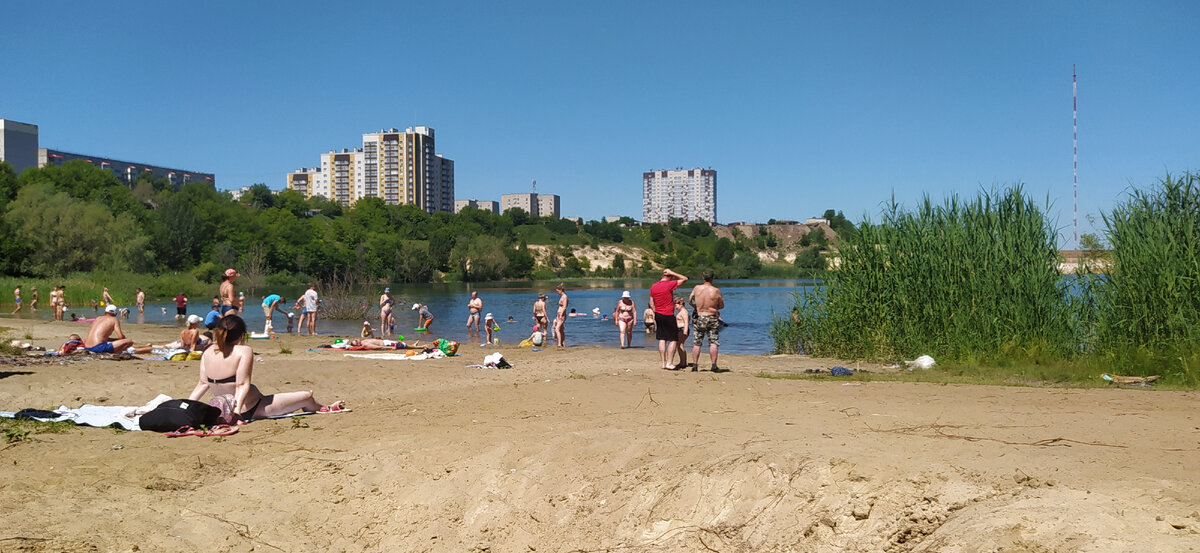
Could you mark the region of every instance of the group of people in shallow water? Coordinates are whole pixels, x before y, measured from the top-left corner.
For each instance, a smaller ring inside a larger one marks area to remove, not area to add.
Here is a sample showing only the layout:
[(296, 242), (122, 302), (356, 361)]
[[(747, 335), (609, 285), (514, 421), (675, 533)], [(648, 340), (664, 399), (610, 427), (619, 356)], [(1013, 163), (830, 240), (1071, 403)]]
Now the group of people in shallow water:
[[(338, 412), (346, 409), (343, 401), (322, 405), (307, 391), (265, 395), (251, 383), (254, 356), (251, 347), (241, 344), (246, 336), (246, 323), (239, 314), (244, 307), (244, 295), (234, 294), (234, 281), (241, 274), (227, 268), (208, 319), (186, 314), (187, 297), (182, 293), (176, 297), (177, 313), (187, 323), (176, 342), (159, 346), (137, 346), (121, 329), (119, 310), (105, 288), (105, 312), (95, 318), (86, 336), (72, 334), (63, 349), (83, 349), (95, 353), (145, 353), (161, 348), (201, 352), (200, 377), (189, 398), (196, 401), (208, 393), (229, 396), (237, 414), (244, 420), (282, 415), (299, 410), (318, 412)], [(692, 289), (686, 301), (674, 293), (689, 277), (664, 268), (661, 279), (650, 287), (649, 305), (641, 315), (647, 332), (656, 334), (662, 369), (697, 371), (701, 347), (707, 337), (712, 372), (726, 372), (717, 365), (721, 322), (719, 311), (725, 307), (721, 292), (713, 283), (713, 272), (704, 270), (702, 283)], [(555, 289), (559, 296), (552, 327), (544, 293), (539, 293), (532, 309), (533, 331), (525, 343), (540, 347), (550, 335), (560, 347), (565, 346), (565, 323), (569, 315), (569, 298), (562, 282)], [(394, 303), (388, 287), (379, 299), (382, 338), (376, 338), (367, 320), (360, 339), (350, 341), (351, 346), (367, 349), (395, 349), (400, 343), (386, 337), (394, 332)], [(638, 310), (631, 293), (625, 290), (611, 314), (623, 349), (632, 346), (632, 333), (638, 322)], [(491, 312), (480, 318), (484, 302), (474, 290), (468, 303), (467, 332), (487, 333), (487, 343), (493, 343), (496, 324)], [(309, 333), (314, 335), (317, 304), (315, 286), (311, 286), (296, 305), (302, 308), (301, 327), (307, 322)], [(270, 329), (273, 312), (285, 313), (291, 321), (292, 315), (281, 308), (287, 300), (273, 293), (262, 298), (267, 333)], [(435, 318), (427, 306), (417, 302), (411, 307), (419, 314), (419, 328), (428, 331)], [(50, 293), (58, 319), (63, 298), (61, 285)], [(685, 340), (693, 335), (692, 361), (689, 365)], [(144, 308), (144, 296), (138, 288), (138, 309)], [(20, 311), (20, 288), (14, 291)], [(36, 289), (30, 307), (37, 305)], [(212, 331), (201, 333), (202, 324)], [(403, 347), (420, 347), (417, 342)]]
[[(720, 310), (724, 308), (723, 294), (713, 283), (714, 274), (710, 269), (702, 272), (702, 283), (693, 288), (686, 299), (675, 296), (675, 290), (689, 279), (683, 275), (665, 268), (660, 280), (650, 288), (649, 305), (641, 314), (646, 333), (656, 335), (662, 369), (679, 370), (690, 367), (692, 371), (698, 371), (701, 349), (706, 339), (709, 345), (710, 371), (725, 372), (718, 364), (720, 330), (725, 324), (720, 317)], [(554, 289), (559, 296), (553, 322), (548, 315), (546, 293), (539, 293), (532, 309), (533, 327), (531, 335), (521, 343), (541, 347), (549, 335), (558, 347), (565, 347), (565, 324), (568, 317), (589, 316), (571, 309), (564, 284), (560, 283)], [(631, 293), (626, 289), (615, 307), (611, 319), (618, 330), (621, 350), (631, 347), (633, 330), (637, 327), (639, 314)], [(489, 312), (482, 319), (482, 331), (480, 325), (483, 302), (475, 290), (467, 304), (468, 314), (466, 326), (469, 335), (487, 331), (485, 345), (494, 343), (493, 330), (497, 328), (493, 315)], [(414, 303), (412, 309), (421, 311), (419, 329), (428, 330), (434, 318), (426, 305)], [(382, 321), (386, 328), (390, 319), (392, 300), (388, 288), (380, 300)], [(688, 336), (693, 336), (692, 356), (693, 362), (689, 363), (685, 343)], [(595, 308), (590, 316), (608, 319)], [(370, 324), (365, 322), (363, 338), (367, 338)], [(510, 315), (508, 322), (515, 322)]]

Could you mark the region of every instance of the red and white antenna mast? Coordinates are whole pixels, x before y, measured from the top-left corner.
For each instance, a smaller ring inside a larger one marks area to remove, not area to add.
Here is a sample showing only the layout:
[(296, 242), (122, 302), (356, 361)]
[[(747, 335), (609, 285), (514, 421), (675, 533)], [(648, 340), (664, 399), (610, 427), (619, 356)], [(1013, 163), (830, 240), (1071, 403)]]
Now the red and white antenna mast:
[(1079, 249), (1078, 228), (1078, 165), (1077, 142), (1077, 78), (1075, 64), (1073, 64), (1072, 88), (1073, 94), (1073, 194), (1074, 198), (1073, 215), (1074, 249)]

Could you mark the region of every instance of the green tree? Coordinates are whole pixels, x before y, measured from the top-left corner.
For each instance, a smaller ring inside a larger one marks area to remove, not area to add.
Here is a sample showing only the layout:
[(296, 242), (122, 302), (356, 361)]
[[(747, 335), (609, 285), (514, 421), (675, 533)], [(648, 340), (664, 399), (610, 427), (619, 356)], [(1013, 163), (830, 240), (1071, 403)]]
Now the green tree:
[(74, 271), (89, 271), (101, 268), (120, 271), (147, 271), (151, 262), (146, 248), (149, 241), (131, 215), (124, 213), (115, 216), (102, 204), (74, 199), (64, 192), (57, 192), (51, 183), (38, 183), (24, 186), (7, 208), (4, 218), (13, 227), (15, 238), (31, 246), (20, 268), (21, 272), (42, 276), (59, 275)]
[(15, 274), (19, 272), (19, 260), (25, 259), (27, 255), (27, 246), (17, 239), (13, 227), (3, 216), (8, 205), (16, 198), (19, 186), (17, 176), (13, 167), (8, 162), (0, 162), (0, 274)]
[(756, 254), (749, 252), (739, 252), (731, 264), (732, 273), (735, 278), (749, 278), (760, 272), (762, 269), (761, 261)]
[(276, 197), (272, 190), (264, 183), (258, 183), (250, 186), (248, 190), (240, 199), (241, 203), (247, 204), (256, 209), (262, 209), (274, 207), (276, 203)]
[(732, 241), (725, 237), (721, 237), (715, 242), (713, 250), (713, 257), (716, 262), (724, 265), (730, 263), (734, 257), (735, 247)]
[(614, 256), (612, 266), (613, 272), (613, 276), (620, 277), (625, 275), (626, 267), (626, 261), (625, 256), (621, 253), (616, 253)]
[(429, 239), (429, 246), (428, 251), (436, 267), (441, 270), (445, 270), (449, 268), (450, 256), (456, 242), (455, 236), (449, 230), (438, 230), (431, 235)]
[(513, 207), (503, 211), (503, 216), (509, 218), (511, 221), (513, 226), (519, 226), (529, 224), (530, 217), (528, 212), (518, 207)]
[(497, 280), (503, 275), (508, 263), (508, 259), (504, 252), (506, 246), (500, 238), (486, 235), (480, 235), (467, 240), (461, 240), (454, 248), (451, 254), (451, 263), (454, 269), (461, 274), (464, 281), (473, 282), (493, 280)]
[(820, 271), (826, 269), (826, 260), (820, 255), (820, 251), (816, 248), (807, 248), (799, 252), (796, 257), (794, 263), (797, 268), (810, 271)]
[(508, 259), (508, 263), (503, 275), (507, 278), (522, 279), (531, 277), (536, 264), (535, 258), (529, 251), (526, 243), (523, 240), (516, 249), (509, 248), (504, 251)]

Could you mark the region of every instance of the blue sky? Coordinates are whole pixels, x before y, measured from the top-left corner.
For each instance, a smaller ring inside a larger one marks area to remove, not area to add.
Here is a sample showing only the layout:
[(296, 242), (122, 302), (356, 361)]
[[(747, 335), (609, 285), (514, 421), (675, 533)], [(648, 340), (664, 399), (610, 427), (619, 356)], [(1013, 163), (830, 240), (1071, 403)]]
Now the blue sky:
[(321, 151), (361, 145), (361, 134), (389, 127), (432, 126), (440, 152), (456, 161), (456, 198), (498, 199), (501, 193), (526, 191), (536, 177), (539, 191), (560, 194), (566, 216), (641, 215), (641, 172), (666, 168), (712, 167), (718, 171), (718, 220), (801, 219), (835, 207), (857, 222), (892, 196), (911, 206), (923, 196), (972, 195), (983, 186), (1021, 182), (1037, 199), (1048, 197), (1069, 245), (1072, 206), (1071, 67), (1079, 72), (1079, 205), (1081, 233), (1091, 230), (1083, 216), (1112, 208), (1130, 185), (1145, 187), (1165, 173), (1200, 168), (1200, 46), (1198, 2), (863, 2), (857, 3), (733, 2), (208, 2), (6, 3), (0, 45), (0, 117), (39, 125), (42, 146), (216, 173), (219, 187), (234, 188), (259, 182), (281, 189), (288, 171), (317, 164)]

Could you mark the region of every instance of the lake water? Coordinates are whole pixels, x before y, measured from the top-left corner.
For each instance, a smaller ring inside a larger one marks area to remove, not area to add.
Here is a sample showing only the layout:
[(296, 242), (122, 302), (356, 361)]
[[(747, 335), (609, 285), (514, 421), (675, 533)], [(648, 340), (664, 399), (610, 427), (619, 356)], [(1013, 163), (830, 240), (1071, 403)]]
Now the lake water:
[[(502, 345), (512, 345), (528, 337), (532, 327), (532, 306), (540, 291), (547, 294), (547, 310), (552, 319), (558, 297), (550, 283), (487, 283), (479, 284), (449, 283), (445, 284), (390, 285), (397, 306), (395, 312), (397, 332), (409, 338), (448, 338), (467, 344), (480, 344), (485, 338), (468, 335), (465, 328), (471, 291), (477, 291), (483, 301), (483, 311), (493, 313), (501, 330), (496, 335)], [(811, 287), (815, 282), (807, 279), (717, 280), (716, 285), (722, 289), (726, 305), (721, 317), (728, 325), (720, 333), (720, 351), (730, 353), (762, 354), (770, 352), (772, 345), (768, 332), (773, 312), (786, 316), (791, 310), (793, 292)], [(647, 305), (649, 288), (655, 281), (633, 280), (568, 283), (567, 291), (570, 307), (589, 315), (568, 318), (566, 324), (567, 345), (596, 345), (619, 348), (619, 334), (610, 317), (624, 289), (630, 291), (638, 310), (639, 328), (633, 333), (633, 346), (655, 349), (658, 343), (641, 328), (641, 313)], [(264, 325), (260, 298), (270, 292), (286, 296), (289, 309), (304, 289), (283, 287), (274, 289), (245, 290), (247, 296), (245, 317), (251, 331), (261, 331)], [(179, 325), (174, 318), (175, 308), (173, 301), (148, 302), (145, 314), (131, 313), (125, 333), (138, 340), (136, 324)], [(331, 320), (318, 318), (317, 332), (327, 336), (359, 336), (363, 320)], [(417, 313), (409, 308), (415, 301), (428, 305), (435, 318), (431, 334), (412, 332), (418, 321)], [(19, 318), (52, 319), (52, 310), (43, 308), (32, 314), (27, 309), (18, 317), (0, 317), (1, 324), (11, 325)], [(193, 298), (188, 311), (203, 316), (209, 311), (211, 298)], [(365, 302), (375, 307), (382, 290), (381, 286), (364, 295)], [(94, 317), (92, 308), (73, 307), (70, 312), (82, 317)], [(281, 333), (286, 327), (285, 316), (275, 313), (274, 329)], [(369, 312), (372, 325), (378, 331), (379, 309), (372, 306)], [(676, 293), (686, 298), (694, 281), (690, 281)], [(598, 307), (610, 320), (590, 316), (592, 309)], [(506, 323), (509, 315), (515, 319), (515, 323)], [(686, 346), (693, 345), (690, 336)]]

